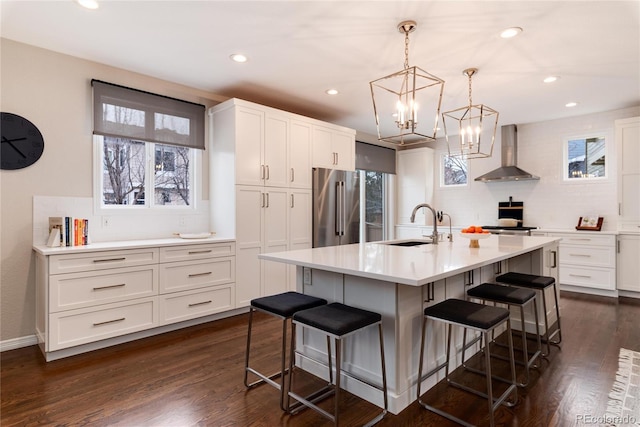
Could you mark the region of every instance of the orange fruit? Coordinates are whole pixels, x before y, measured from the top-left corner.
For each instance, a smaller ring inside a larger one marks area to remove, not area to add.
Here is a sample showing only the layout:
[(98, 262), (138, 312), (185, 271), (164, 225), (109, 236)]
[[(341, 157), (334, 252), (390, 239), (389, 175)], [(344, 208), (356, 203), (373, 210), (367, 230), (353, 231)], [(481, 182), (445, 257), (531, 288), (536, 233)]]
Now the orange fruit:
[(481, 226), (476, 226), (475, 229), (475, 233), (483, 233), (484, 231)]

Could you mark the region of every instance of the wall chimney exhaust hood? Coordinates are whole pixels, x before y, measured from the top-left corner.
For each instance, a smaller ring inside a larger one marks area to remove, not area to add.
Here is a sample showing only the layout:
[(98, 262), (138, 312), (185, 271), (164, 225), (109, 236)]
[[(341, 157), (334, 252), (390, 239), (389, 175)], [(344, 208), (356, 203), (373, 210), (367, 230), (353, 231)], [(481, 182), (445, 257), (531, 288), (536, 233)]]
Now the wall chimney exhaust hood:
[(501, 127), (501, 158), (502, 166), (490, 172), (475, 178), (475, 181), (488, 182), (498, 182), (528, 180), (539, 180), (540, 178), (525, 171), (516, 166), (517, 152), (517, 126), (513, 124), (507, 125)]

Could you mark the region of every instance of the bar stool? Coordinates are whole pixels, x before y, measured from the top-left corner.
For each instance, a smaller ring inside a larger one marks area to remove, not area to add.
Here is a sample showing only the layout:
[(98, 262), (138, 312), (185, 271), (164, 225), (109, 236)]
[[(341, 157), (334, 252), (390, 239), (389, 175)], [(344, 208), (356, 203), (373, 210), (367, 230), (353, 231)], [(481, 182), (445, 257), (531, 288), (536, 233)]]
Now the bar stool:
[[(542, 356), (547, 356), (551, 353), (550, 344), (559, 345), (562, 341), (559, 306), (558, 296), (556, 286), (556, 280), (552, 277), (512, 272), (510, 272), (496, 277), (496, 281), (506, 285), (527, 288), (541, 291), (543, 297), (542, 299), (544, 315), (544, 324), (546, 339), (547, 354), (543, 353)], [(546, 295), (546, 289), (553, 285), (553, 290), (557, 320), (557, 327), (555, 331), (550, 334), (548, 321)], [(559, 338), (555, 341), (551, 339), (557, 334)]]
[[(422, 400), (420, 383), (444, 368), (447, 382), (453, 386), (488, 399), (490, 426), (495, 426), (494, 415), (495, 409), (501, 405), (514, 406), (517, 401), (517, 393), (515, 369), (509, 311), (501, 307), (496, 307), (458, 299), (449, 299), (424, 309), (417, 393), (419, 404), (428, 410), (457, 423), (467, 426), (472, 425), (449, 413), (428, 404)], [(505, 380), (491, 375), (491, 361), (489, 345), (485, 345), (485, 371), (481, 373), (486, 376), (487, 384), (487, 394), (451, 380), (449, 376), (449, 369), (452, 325), (458, 326), (479, 332), (483, 334), (485, 344), (489, 342), (489, 333), (505, 323), (507, 327), (511, 374), (512, 379), (506, 382), (510, 385), (497, 399), (493, 395), (492, 378), (501, 381)], [(446, 358), (445, 362), (423, 375), (423, 362), (427, 330), (427, 319), (448, 323)], [(507, 397), (513, 393), (513, 402), (506, 401)]]
[[(280, 406), (284, 411), (284, 386), (286, 347), (287, 320), (291, 318), (295, 312), (327, 304), (327, 300), (291, 291), (270, 296), (253, 299), (250, 304), (247, 342), (245, 360), (244, 383), (248, 389), (266, 382), (280, 391)], [(263, 374), (249, 366), (251, 343), (253, 316), (254, 311), (261, 311), (276, 317), (282, 319), (282, 335), (281, 370), (270, 375)], [(248, 375), (250, 372), (260, 378), (252, 383), (248, 383)], [(276, 383), (273, 379), (279, 376), (281, 377), (280, 384)]]
[[(291, 339), (289, 367), (288, 397), (295, 399), (301, 404), (316, 411), (332, 421), (337, 426), (339, 422), (339, 413), (341, 374), (377, 389), (383, 393), (384, 406), (383, 411), (364, 425), (371, 426), (382, 420), (388, 410), (387, 386), (381, 314), (349, 306), (339, 303), (331, 303), (325, 305), (297, 312), (292, 316), (292, 334)], [(292, 391), (292, 386), (294, 374), (294, 364), (295, 354), (299, 354), (295, 348), (295, 330), (298, 325), (304, 328), (321, 332), (327, 337), (327, 343), (328, 365), (316, 360), (314, 361), (328, 367), (329, 373), (329, 382), (327, 386), (305, 398)], [(382, 387), (376, 385), (349, 372), (342, 370), (341, 364), (343, 339), (368, 327), (378, 325), (381, 363)], [(334, 414), (329, 413), (315, 404), (319, 400), (334, 393)], [(335, 385), (333, 386), (333, 377), (331, 355), (331, 337), (334, 341), (335, 351)], [(294, 414), (296, 409), (289, 404), (291, 399), (287, 398), (287, 411)], [(326, 389), (330, 389), (328, 393), (320, 394)]]
[[(472, 288), (467, 291), (468, 296), (486, 301), (519, 307), (520, 312), (522, 344), (523, 362), (517, 361), (516, 362), (525, 365), (526, 381), (516, 384), (521, 387), (526, 387), (530, 379), (530, 368), (537, 367), (535, 364), (536, 359), (541, 355), (541, 342), (538, 323), (538, 318), (536, 296), (536, 292), (530, 289), (516, 288), (488, 283), (484, 283), (480, 285)], [(531, 307), (534, 314), (536, 329), (537, 350), (530, 354), (528, 350), (526, 333), (524, 312), (527, 305)], [(466, 333), (465, 335), (462, 349), (464, 362), (464, 353), (466, 346)]]

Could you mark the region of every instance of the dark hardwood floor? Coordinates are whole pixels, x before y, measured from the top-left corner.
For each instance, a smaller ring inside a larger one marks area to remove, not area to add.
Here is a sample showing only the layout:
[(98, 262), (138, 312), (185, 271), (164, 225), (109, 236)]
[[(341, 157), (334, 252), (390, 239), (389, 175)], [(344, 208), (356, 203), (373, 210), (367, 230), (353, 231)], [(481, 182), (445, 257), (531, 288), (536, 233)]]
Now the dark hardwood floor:
[[(7, 426), (54, 425), (131, 426), (319, 426), (331, 423), (309, 409), (292, 417), (280, 412), (277, 390), (264, 385), (247, 392), (242, 383), (247, 317), (242, 315), (52, 362), (46, 363), (36, 346), (1, 353), (1, 392), (0, 425)], [(502, 407), (496, 413), (497, 426), (571, 426), (586, 425), (581, 416), (603, 416), (607, 403), (607, 397), (617, 371), (619, 347), (640, 351), (640, 330), (638, 323), (640, 300), (607, 298), (562, 292), (561, 302), (563, 334), (562, 348), (553, 347), (551, 355), (533, 375), (529, 387), (519, 390), (520, 403), (513, 409)], [(487, 402), (458, 390), (439, 385), (427, 393), (427, 398), (475, 424), (488, 425)], [(257, 364), (277, 361), (279, 323), (262, 314), (257, 324), (256, 355), (260, 355)], [(415, 402), (399, 415), (387, 415), (379, 426), (447, 426), (453, 424), (423, 409)], [(348, 409), (341, 425), (357, 425), (370, 416), (376, 408), (348, 394), (343, 409)]]

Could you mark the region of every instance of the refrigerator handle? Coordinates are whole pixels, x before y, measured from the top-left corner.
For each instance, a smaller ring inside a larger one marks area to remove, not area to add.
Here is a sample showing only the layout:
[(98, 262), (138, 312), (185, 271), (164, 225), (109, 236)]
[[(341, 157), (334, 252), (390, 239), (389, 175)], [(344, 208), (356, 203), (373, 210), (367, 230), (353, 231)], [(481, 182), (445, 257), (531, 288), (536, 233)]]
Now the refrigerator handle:
[(341, 236), (344, 232), (344, 197), (343, 193), (344, 187), (344, 182), (338, 181), (336, 184), (336, 189), (335, 194), (336, 200), (335, 207), (336, 205), (335, 220), (335, 229), (336, 235)]

